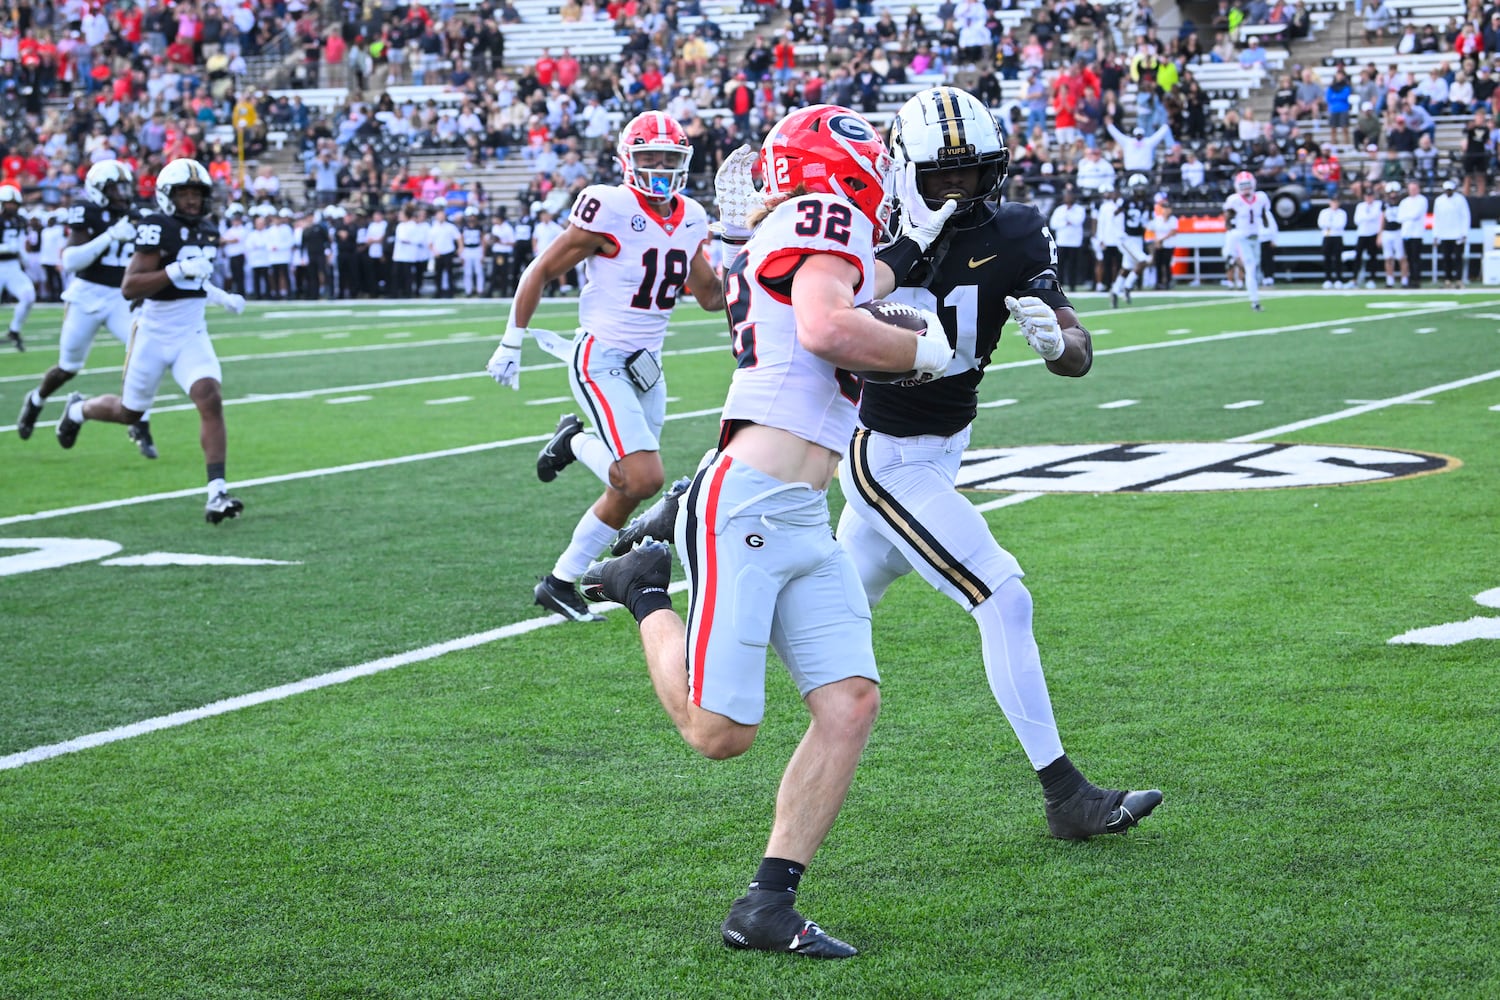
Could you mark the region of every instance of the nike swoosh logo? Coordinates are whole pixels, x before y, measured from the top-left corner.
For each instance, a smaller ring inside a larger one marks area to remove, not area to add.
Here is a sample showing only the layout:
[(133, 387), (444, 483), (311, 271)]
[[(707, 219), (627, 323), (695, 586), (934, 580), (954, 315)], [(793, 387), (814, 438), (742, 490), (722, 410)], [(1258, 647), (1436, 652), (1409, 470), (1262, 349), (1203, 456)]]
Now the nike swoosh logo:
[(969, 259), (968, 266), (972, 269), (980, 267), (995, 259), (999, 254), (995, 254), (982, 259), (976, 260), (972, 257)]

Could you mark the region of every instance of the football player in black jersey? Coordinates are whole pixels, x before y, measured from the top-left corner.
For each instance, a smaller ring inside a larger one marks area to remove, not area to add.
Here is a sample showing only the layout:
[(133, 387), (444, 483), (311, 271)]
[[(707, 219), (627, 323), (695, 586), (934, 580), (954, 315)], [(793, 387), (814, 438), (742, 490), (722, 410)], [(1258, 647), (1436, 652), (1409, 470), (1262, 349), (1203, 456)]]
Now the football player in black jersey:
[(221, 394), (222, 370), (206, 331), (204, 304), (211, 300), (237, 313), (244, 309), (244, 297), (223, 292), (210, 282), (219, 243), (218, 228), (209, 213), (212, 182), (207, 170), (195, 160), (180, 157), (166, 164), (156, 178), (156, 199), (160, 212), (145, 216), (136, 227), (135, 251), (126, 265), (120, 290), (126, 298), (143, 300), (125, 369), (123, 393), (86, 399), (81, 393), (72, 393), (56, 431), (61, 447), (72, 448), (84, 420), (93, 419), (129, 425), (138, 420), (149, 407), (163, 376), (169, 371), (199, 409), (201, 441), (207, 465), (208, 497), (204, 515), (211, 524), (240, 515), (244, 505), (228, 492), (225, 476), (227, 441)]
[(12, 184), (2, 184), (0, 188), (0, 289), (11, 294), (17, 300), (6, 337), (19, 352), (25, 350), (21, 329), (36, 299), (35, 284), (22, 268), (21, 257), (27, 238), (27, 221), (20, 213), (23, 198), (20, 189)]
[(982, 514), (955, 489), (956, 478), (977, 410), (979, 384), (1007, 319), (1014, 317), (1027, 341), (1054, 374), (1076, 378), (1089, 372), (1092, 342), (1058, 283), (1055, 241), (1036, 209), (998, 200), (1010, 156), (989, 109), (964, 91), (940, 86), (915, 95), (899, 111), (890, 135), (903, 223), (918, 226), (948, 199), (960, 203), (926, 267), (918, 266), (890, 298), (937, 311), (957, 351), (944, 377), (920, 386), (865, 383), (860, 404), (860, 423), (839, 473), (846, 505), (836, 534), (858, 567), (872, 608), (895, 579), (913, 570), (972, 614), (980, 630), (984, 663), (991, 689), (1040, 778), (1050, 833), (1065, 840), (1126, 831), (1162, 801), (1160, 791), (1121, 791), (1096, 787), (1064, 754), (1032, 629), (1032, 601), (1016, 559), (995, 540)]
[[(119, 293), (125, 267), (134, 247), (135, 227), (131, 219), (135, 179), (129, 166), (118, 160), (102, 160), (88, 169), (83, 186), (84, 199), (70, 207), (68, 216), (69, 242), (62, 252), (63, 269), (74, 276), (64, 293), (65, 308), (60, 337), (58, 363), (46, 372), (39, 385), (25, 396), (17, 423), (18, 435), (24, 440), (31, 436), (46, 399), (82, 370), (100, 327), (106, 327), (115, 338), (128, 346), (132, 319), (128, 301)], [(148, 411), (127, 432), (144, 457), (154, 460), (158, 455), (150, 430)]]
[(1125, 201), (1119, 209), (1122, 231), (1120, 244), (1121, 268), (1112, 285), (1110, 293), (1112, 307), (1118, 307), (1118, 298), (1122, 293), (1128, 305), (1132, 300), (1132, 292), (1137, 286), (1150, 257), (1145, 247), (1145, 234), (1153, 216), (1153, 207), (1149, 187), (1149, 180), (1144, 174), (1136, 173), (1128, 178)]

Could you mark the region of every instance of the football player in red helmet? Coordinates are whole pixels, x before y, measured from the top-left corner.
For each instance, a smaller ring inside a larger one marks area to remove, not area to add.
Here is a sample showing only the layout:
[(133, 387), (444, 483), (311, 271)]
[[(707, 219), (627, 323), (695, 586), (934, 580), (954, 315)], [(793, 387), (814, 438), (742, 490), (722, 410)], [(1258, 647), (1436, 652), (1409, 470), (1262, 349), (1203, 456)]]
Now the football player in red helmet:
[(783, 197), (801, 188), (810, 193), (834, 194), (855, 205), (874, 227), (875, 239), (880, 240), (887, 230), (892, 202), (886, 179), (891, 167), (891, 158), (878, 134), (866, 119), (849, 109), (833, 105), (815, 105), (789, 114), (776, 124), (763, 142), (759, 164), (768, 199)]
[(633, 119), (621, 130), (617, 145), (617, 154), (626, 185), (654, 201), (664, 201), (679, 193), (686, 186), (692, 153), (691, 144), (683, 128), (677, 121), (660, 112), (644, 112)]
[(660, 366), (668, 320), (688, 288), (699, 307), (717, 313), (724, 305), (722, 284), (701, 249), (709, 236), (707, 211), (683, 192), (693, 151), (682, 126), (663, 113), (647, 111), (631, 120), (621, 132), (617, 146), (623, 184), (591, 184), (577, 195), (562, 233), (549, 243), (521, 274), (502, 341), (486, 367), (499, 384), (518, 389), (522, 345), (546, 288), (587, 262), (578, 302), (578, 336), (572, 343), (547, 329), (530, 331), (545, 349), (570, 362), (567, 378), (579, 408), (562, 416), (536, 463), (537, 478), (548, 483), (576, 460), (602, 481), (603, 493), (573, 527), (570, 542), (534, 589), (535, 603), (574, 622), (599, 620), (576, 590), (576, 580), (642, 503), (659, 493), (665, 480), (659, 441), (666, 417), (667, 387)]
[[(924, 309), (925, 335), (885, 323), (858, 306), (893, 287), (895, 267), (875, 259), (874, 246), (889, 217), (888, 155), (873, 125), (848, 108), (822, 105), (793, 112), (775, 125), (762, 146), (763, 204), (732, 220), (721, 202), (721, 222), (750, 236), (727, 269), (725, 281), (737, 366), (721, 416), (720, 448), (621, 535), (648, 541), (589, 567), (579, 582), (586, 597), (619, 601), (636, 617), (650, 674), (663, 707), (689, 745), (711, 759), (735, 757), (750, 749), (764, 715), (767, 646), (774, 646), (796, 682), (813, 721), (783, 776), (768, 843), (756, 874), (721, 926), (722, 939), (733, 947), (825, 958), (848, 958), (857, 949), (826, 933), (794, 907), (800, 879), (838, 814), (880, 706), (868, 611), (848, 596), (858, 588), (857, 570), (831, 532), (827, 490), (857, 422), (856, 405), (864, 385), (854, 371), (907, 372), (929, 379), (946, 368), (954, 355), (938, 317)], [(667, 592), (672, 560), (663, 541), (675, 538), (690, 581), (687, 621), (677, 615)], [(911, 239), (913, 261), (931, 244), (920, 235)], [(954, 209), (934, 211), (937, 232)]]

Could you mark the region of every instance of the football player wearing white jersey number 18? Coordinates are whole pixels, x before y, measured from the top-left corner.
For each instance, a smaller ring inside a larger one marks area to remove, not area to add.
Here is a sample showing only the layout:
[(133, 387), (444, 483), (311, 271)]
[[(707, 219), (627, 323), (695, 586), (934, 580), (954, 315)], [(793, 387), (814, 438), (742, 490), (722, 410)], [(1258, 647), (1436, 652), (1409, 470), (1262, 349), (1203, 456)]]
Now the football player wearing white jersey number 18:
[[(765, 708), (766, 648), (773, 645), (795, 682), (813, 721), (784, 773), (765, 855), (747, 892), (732, 904), (720, 934), (729, 946), (832, 959), (853, 956), (856, 949), (824, 932), (794, 908), (800, 879), (840, 810), (880, 705), (869, 613), (854, 564), (832, 536), (827, 490), (857, 421), (856, 406), (865, 383), (854, 371), (904, 372), (917, 381), (945, 371), (953, 355), (937, 316), (923, 310), (926, 336), (888, 324), (856, 306), (891, 290), (930, 245), (951, 211), (941, 213), (932, 231), (877, 263), (873, 250), (889, 218), (888, 155), (874, 127), (848, 108), (820, 105), (791, 113), (774, 126), (763, 144), (759, 161), (766, 188), (753, 233), (725, 274), (736, 369), (723, 411), (719, 449), (688, 482), (627, 529), (625, 536), (674, 537), (688, 576), (687, 623), (676, 614), (666, 593), (672, 563), (666, 545), (649, 542), (589, 568), (582, 580), (584, 594), (624, 603), (638, 622), (649, 671), (659, 699), (684, 739), (703, 755), (719, 760), (746, 753), (755, 739)], [(721, 170), (720, 203), (725, 231), (742, 231), (746, 221), (729, 218)]]
[(659, 437), (665, 420), (667, 391), (660, 367), (667, 322), (685, 287), (690, 288), (699, 306), (715, 312), (724, 307), (721, 283), (700, 251), (709, 234), (706, 211), (683, 193), (693, 149), (682, 126), (660, 112), (646, 112), (632, 119), (621, 132), (617, 146), (624, 184), (588, 186), (576, 198), (565, 229), (527, 268), (519, 282), (504, 336), (486, 369), (502, 385), (518, 388), (521, 346), (546, 286), (585, 262), (586, 274), (579, 301), (579, 332), (572, 346), (569, 376), (572, 391), (592, 431), (574, 414), (564, 414), (537, 462), (537, 477), (547, 483), (576, 458), (604, 483), (604, 493), (577, 522), (569, 545), (534, 589), (536, 604), (576, 621), (598, 620), (577, 593), (576, 580), (642, 502), (659, 492), (664, 480)]
[(1245, 170), (1235, 176), (1235, 193), (1224, 202), (1226, 233), (1224, 256), (1227, 262), (1237, 260), (1242, 264), (1245, 286), (1248, 291), (1253, 311), (1261, 311), (1260, 296), (1260, 277), (1261, 243), (1274, 239), (1278, 229), (1271, 211), (1269, 197), (1256, 189), (1254, 175)]

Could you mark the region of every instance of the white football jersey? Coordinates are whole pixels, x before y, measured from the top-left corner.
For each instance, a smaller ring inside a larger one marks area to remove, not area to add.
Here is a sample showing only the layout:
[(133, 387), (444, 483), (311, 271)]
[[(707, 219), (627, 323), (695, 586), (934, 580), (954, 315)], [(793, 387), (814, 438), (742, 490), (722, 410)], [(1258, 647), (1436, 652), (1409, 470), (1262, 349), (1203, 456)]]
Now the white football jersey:
[(731, 264), (726, 277), (726, 297), (733, 326), (733, 348), (738, 362), (723, 410), (722, 421), (745, 421), (780, 429), (841, 454), (846, 448), (857, 423), (857, 405), (864, 385), (860, 379), (807, 351), (798, 340), (790, 294), (792, 277), (801, 259), (811, 253), (836, 253), (860, 269), (860, 279), (854, 295), (857, 304), (873, 299), (874, 271), (874, 233), (872, 223), (850, 204), (833, 195), (807, 194), (782, 203), (756, 227), (753, 237)]
[(1244, 236), (1262, 237), (1276, 232), (1277, 227), (1270, 213), (1270, 201), (1265, 193), (1257, 190), (1247, 196), (1236, 193), (1228, 198), (1223, 205), (1226, 222), (1226, 229)]
[(624, 185), (595, 185), (584, 188), (575, 201), (568, 220), (570, 225), (604, 236), (616, 246), (613, 255), (595, 254), (587, 259), (578, 316), (582, 328), (607, 346), (631, 352), (642, 349), (658, 351), (662, 346), (669, 317), (688, 278), (692, 260), (709, 234), (707, 213), (696, 201), (678, 194), (673, 200), (671, 216), (662, 219), (642, 196)]

